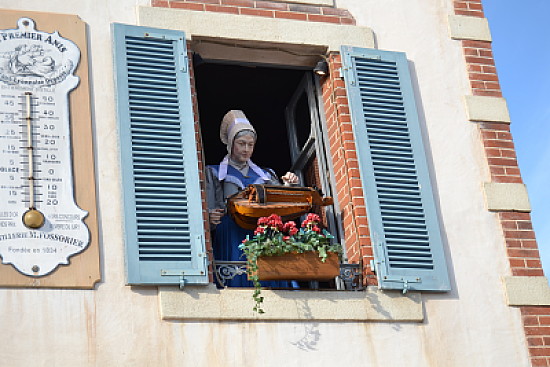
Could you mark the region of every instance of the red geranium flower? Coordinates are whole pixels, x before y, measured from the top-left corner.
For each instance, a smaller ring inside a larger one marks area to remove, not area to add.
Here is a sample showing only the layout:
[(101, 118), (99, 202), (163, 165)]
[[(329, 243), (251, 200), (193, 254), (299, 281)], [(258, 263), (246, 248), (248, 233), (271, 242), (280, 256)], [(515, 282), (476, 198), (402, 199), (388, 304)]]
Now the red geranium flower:
[(254, 231), (254, 235), (263, 234), (265, 232), (265, 228), (263, 227), (259, 227)]
[(267, 218), (267, 226), (268, 226), (274, 229), (281, 231), (283, 227), (283, 223), (281, 217), (275, 214), (273, 214), (268, 217)]
[(319, 222), (320, 220), (320, 216), (314, 213), (308, 213), (306, 220), (310, 221)]
[(287, 221), (283, 226), (283, 232), (285, 232), (289, 233), (294, 228), (296, 228), (296, 223), (293, 221)]
[(268, 217), (260, 217), (257, 222), (258, 226), (262, 225), (266, 225), (268, 223), (269, 219)]
[[(320, 222), (320, 216), (314, 213), (308, 213), (305, 220), (302, 222), (301, 227), (306, 229), (307, 230), (313, 230), (318, 233), (321, 231), (318, 225)], [(317, 229), (312, 229), (315, 228)]]

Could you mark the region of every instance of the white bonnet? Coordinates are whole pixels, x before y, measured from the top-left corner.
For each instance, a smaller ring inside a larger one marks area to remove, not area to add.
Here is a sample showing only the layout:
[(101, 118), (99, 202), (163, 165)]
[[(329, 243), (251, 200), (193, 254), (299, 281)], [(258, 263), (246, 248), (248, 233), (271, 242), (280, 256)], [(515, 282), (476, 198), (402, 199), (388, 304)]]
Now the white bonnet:
[(256, 135), (255, 129), (250, 123), (244, 113), (240, 110), (231, 110), (226, 113), (222, 120), (220, 131), (220, 138), (223, 143), (227, 145), (228, 152), (231, 153), (232, 145), (236, 135), (241, 131), (246, 130), (250, 130)]

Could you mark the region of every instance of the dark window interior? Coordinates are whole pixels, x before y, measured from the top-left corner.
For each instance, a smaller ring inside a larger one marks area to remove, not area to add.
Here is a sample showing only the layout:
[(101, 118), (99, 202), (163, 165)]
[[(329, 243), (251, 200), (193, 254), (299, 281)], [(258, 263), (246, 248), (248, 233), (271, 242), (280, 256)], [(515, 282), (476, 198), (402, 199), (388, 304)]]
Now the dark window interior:
[[(224, 144), (219, 139), (219, 129), (221, 121), (226, 112), (232, 109), (239, 109), (243, 111), (257, 131), (258, 139), (252, 160), (260, 166), (274, 169), (279, 176), (288, 171), (291, 163), (285, 119), (285, 108), (287, 104), (306, 71), (302, 70), (257, 66), (233, 65), (203, 62), (195, 65), (195, 80), (198, 99), (199, 113), (206, 164), (218, 164), (227, 152)], [(299, 132), (300, 140), (304, 139), (305, 132)]]

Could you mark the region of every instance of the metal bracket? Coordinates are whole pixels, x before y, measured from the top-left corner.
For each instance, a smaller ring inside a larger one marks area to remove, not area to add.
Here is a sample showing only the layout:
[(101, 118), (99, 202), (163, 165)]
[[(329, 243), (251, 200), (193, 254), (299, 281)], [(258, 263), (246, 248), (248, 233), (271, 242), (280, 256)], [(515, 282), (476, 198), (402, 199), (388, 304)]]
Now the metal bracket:
[(170, 269), (162, 269), (161, 272), (161, 276), (175, 276), (179, 277), (179, 287), (182, 291), (183, 290), (186, 282), (185, 277), (186, 276), (191, 276), (189, 275), (198, 276), (204, 275), (204, 271), (196, 270), (192, 270)]
[(402, 283), (402, 290), (403, 294), (406, 294), (411, 288), (410, 284), (413, 283), (422, 283), (422, 282), (421, 278), (417, 277), (404, 277), (406, 276), (396, 277), (384, 276), (383, 281), (385, 282), (389, 282)]
[[(208, 268), (210, 264), (209, 256), (207, 252), (201, 252), (197, 254), (198, 257), (203, 259), (203, 261), (204, 269), (208, 269)], [(196, 244), (196, 248), (201, 249), (205, 249), (205, 246), (202, 235), (196, 235), (195, 240)], [(205, 273), (201, 273), (202, 276)]]
[(166, 39), (166, 36), (164, 34), (152, 32), (146, 32), (143, 34), (145, 38), (151, 38), (162, 39)]
[(185, 73), (188, 71), (188, 62), (189, 62), (187, 54), (182, 54), (182, 62), (181, 71)]
[(186, 270), (178, 269), (162, 269), (161, 272), (161, 276), (199, 276), (204, 275), (204, 271), (191, 269)]
[(361, 264), (340, 264), (340, 273), (339, 278), (343, 281), (345, 290), (352, 290), (356, 291), (364, 289), (363, 284), (362, 268)]
[(372, 60), (380, 60), (382, 59), (380, 55), (363, 55), (360, 57)]
[(246, 261), (214, 261), (214, 270), (216, 279), (219, 285), (226, 287), (226, 281), (230, 280), (237, 276), (242, 274), (246, 274), (247, 266)]
[[(349, 84), (355, 87), (356, 83), (355, 73), (353, 73), (353, 64), (352, 65), (344, 66), (342, 75), (344, 76), (344, 79), (347, 79)], [(353, 61), (349, 61), (352, 63), (354, 62)]]

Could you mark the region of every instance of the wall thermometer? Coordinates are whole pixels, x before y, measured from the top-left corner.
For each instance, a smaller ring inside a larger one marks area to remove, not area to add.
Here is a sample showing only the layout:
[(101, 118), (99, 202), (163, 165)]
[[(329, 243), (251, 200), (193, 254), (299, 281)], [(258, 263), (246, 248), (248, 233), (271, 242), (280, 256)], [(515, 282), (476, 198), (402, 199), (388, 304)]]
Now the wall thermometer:
[(4, 264), (11, 264), (20, 272), (29, 276), (41, 276), (49, 274), (61, 264), (68, 264), (70, 257), (84, 250), (89, 245), (89, 232), (83, 220), (88, 213), (79, 208), (74, 201), (68, 94), (78, 85), (79, 78), (73, 75), (80, 58), (80, 51), (73, 42), (62, 37), (56, 32), (50, 34), (36, 30), (34, 21), (29, 18), (22, 18), (17, 21), (18, 29), (0, 30), (0, 255)]

